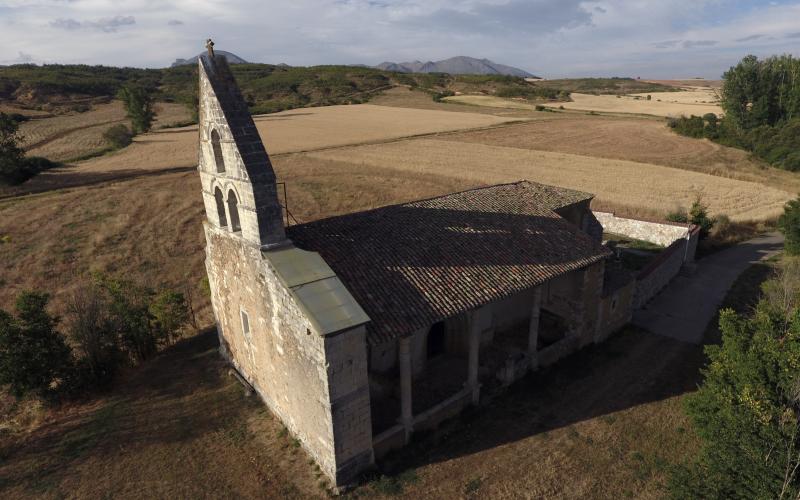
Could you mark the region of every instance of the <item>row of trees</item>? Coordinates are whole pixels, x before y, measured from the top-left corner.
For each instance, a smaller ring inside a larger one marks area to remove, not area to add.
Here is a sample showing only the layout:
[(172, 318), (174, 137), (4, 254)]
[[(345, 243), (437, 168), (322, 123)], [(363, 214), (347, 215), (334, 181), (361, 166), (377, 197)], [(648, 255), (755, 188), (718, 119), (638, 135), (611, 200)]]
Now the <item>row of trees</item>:
[(793, 171), (800, 171), (800, 60), (788, 55), (771, 57), (763, 60), (751, 55), (744, 58), (735, 66), (725, 73), (721, 99), (724, 116), (720, 121), (713, 113), (700, 117), (694, 116), (671, 120), (670, 125), (676, 132), (693, 137), (705, 137), (723, 144), (748, 150), (758, 157), (777, 167)]
[(703, 443), (700, 454), (689, 466), (678, 468), (671, 479), (671, 495), (676, 498), (796, 498), (800, 495), (800, 197), (786, 205), (779, 225), (786, 236), (785, 255), (776, 275), (762, 285), (762, 297), (750, 315), (740, 315), (731, 309), (720, 312), (721, 344), (707, 346), (708, 363), (703, 372), (704, 380), (698, 391), (687, 399), (687, 411)]
[(15, 316), (0, 310), (0, 384), (7, 385), (15, 396), (20, 397), (30, 394), (46, 398), (58, 395), (72, 395), (108, 387), (121, 367), (137, 365), (155, 354), (159, 347), (173, 345), (190, 319), (190, 308), (183, 294), (167, 289), (158, 292), (131, 282), (98, 275), (88, 284), (80, 288), (68, 299), (64, 320), (47, 313), (49, 295), (38, 292), (24, 292), (17, 298)]

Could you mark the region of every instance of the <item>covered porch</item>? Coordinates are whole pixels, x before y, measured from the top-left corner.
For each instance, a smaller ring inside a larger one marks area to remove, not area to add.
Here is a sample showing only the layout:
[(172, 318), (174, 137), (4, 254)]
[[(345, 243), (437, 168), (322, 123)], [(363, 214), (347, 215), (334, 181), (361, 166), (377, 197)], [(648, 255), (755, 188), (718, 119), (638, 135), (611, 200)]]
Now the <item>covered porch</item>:
[[(441, 422), (456, 415), (469, 405), (478, 405), (482, 399), (520, 379), (529, 371), (551, 363), (579, 345), (568, 320), (543, 307), (543, 286), (510, 298), (508, 303), (492, 303), (431, 326), (410, 336), (398, 338), (388, 353), (397, 360), (393, 369), (384, 372), (370, 371), (370, 378), (373, 436), (373, 448), (377, 458), (408, 443), (413, 432), (437, 427)], [(525, 305), (524, 311), (519, 309), (521, 303)]]

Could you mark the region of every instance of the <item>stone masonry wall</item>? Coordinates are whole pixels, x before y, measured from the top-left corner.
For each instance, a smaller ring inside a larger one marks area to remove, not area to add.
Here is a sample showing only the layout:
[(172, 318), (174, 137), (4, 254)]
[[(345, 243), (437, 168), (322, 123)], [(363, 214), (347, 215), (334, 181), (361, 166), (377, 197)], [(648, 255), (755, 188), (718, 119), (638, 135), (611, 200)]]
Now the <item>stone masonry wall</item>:
[(593, 212), (598, 221), (601, 223), (605, 231), (626, 236), (640, 240), (649, 242), (666, 247), (676, 240), (683, 237), (687, 234), (688, 228), (686, 224), (663, 223), (624, 218), (616, 217), (613, 213), (601, 212)]
[[(258, 247), (227, 231), (206, 223), (206, 264), (214, 309), (223, 353), (258, 393), (269, 407), (301, 442), (329, 477), (336, 478), (335, 451), (326, 360), (326, 340), (310, 330), (310, 326), (293, 298), (264, 260)], [(246, 335), (243, 330), (241, 311), (245, 311), (249, 318), (250, 334)]]
[(325, 337), (324, 347), (328, 374), (336, 466), (336, 484), (345, 484), (356, 478), (358, 474), (373, 464), (372, 431), (366, 344), (366, 330), (363, 325), (349, 331)]
[(691, 231), (689, 239), (683, 238), (675, 241), (644, 269), (637, 275), (633, 304), (634, 309), (641, 308), (664, 288), (681, 270), (684, 264), (694, 260), (694, 255), (699, 237), (699, 228), (695, 227)]

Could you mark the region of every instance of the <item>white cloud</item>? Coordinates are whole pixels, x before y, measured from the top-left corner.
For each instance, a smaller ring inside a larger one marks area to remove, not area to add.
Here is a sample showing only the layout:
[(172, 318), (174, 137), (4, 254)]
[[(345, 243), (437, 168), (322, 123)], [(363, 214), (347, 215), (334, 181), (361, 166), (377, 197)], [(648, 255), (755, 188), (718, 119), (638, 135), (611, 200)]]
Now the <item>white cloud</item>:
[(547, 76), (607, 75), (655, 77), (704, 76), (715, 77), (747, 53), (760, 55), (800, 51), (800, 37), (795, 20), (800, 18), (800, 2), (752, 7), (739, 0), (473, 0), (295, 0), (288, 2), (253, 0), (174, 0), (168, 3), (151, 0), (0, 0), (0, 25), (5, 41), (0, 50), (0, 61), (15, 61), (19, 53), (34, 54), (37, 62), (75, 62), (164, 67), (177, 57), (188, 57), (202, 51), (205, 39), (213, 36), (220, 50), (229, 50), (248, 60), (302, 65), (329, 63), (377, 63), (384, 60), (437, 59), (458, 55), (485, 57)]

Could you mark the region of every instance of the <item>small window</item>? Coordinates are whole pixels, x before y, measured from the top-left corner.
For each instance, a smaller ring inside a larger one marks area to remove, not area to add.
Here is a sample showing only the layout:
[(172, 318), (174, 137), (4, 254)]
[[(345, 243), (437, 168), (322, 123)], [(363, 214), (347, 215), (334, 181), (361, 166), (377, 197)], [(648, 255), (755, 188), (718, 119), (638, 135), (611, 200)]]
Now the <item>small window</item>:
[(223, 193), (218, 186), (214, 192), (214, 196), (216, 204), (217, 213), (220, 227), (224, 227), (227, 226), (227, 220), (225, 210)]
[(220, 141), (220, 136), (216, 130), (212, 130), (211, 135), (211, 140), (212, 146), (216, 167), (216, 173), (225, 173), (225, 168), (224, 161)]
[(246, 312), (242, 310), (240, 313), (241, 313), (242, 330), (245, 337), (249, 340), (250, 338), (250, 331), (249, 318)]
[(230, 218), (231, 230), (235, 232), (241, 231), (240, 221), (239, 217), (238, 208), (238, 201), (235, 192), (231, 189), (228, 194), (228, 210)]

